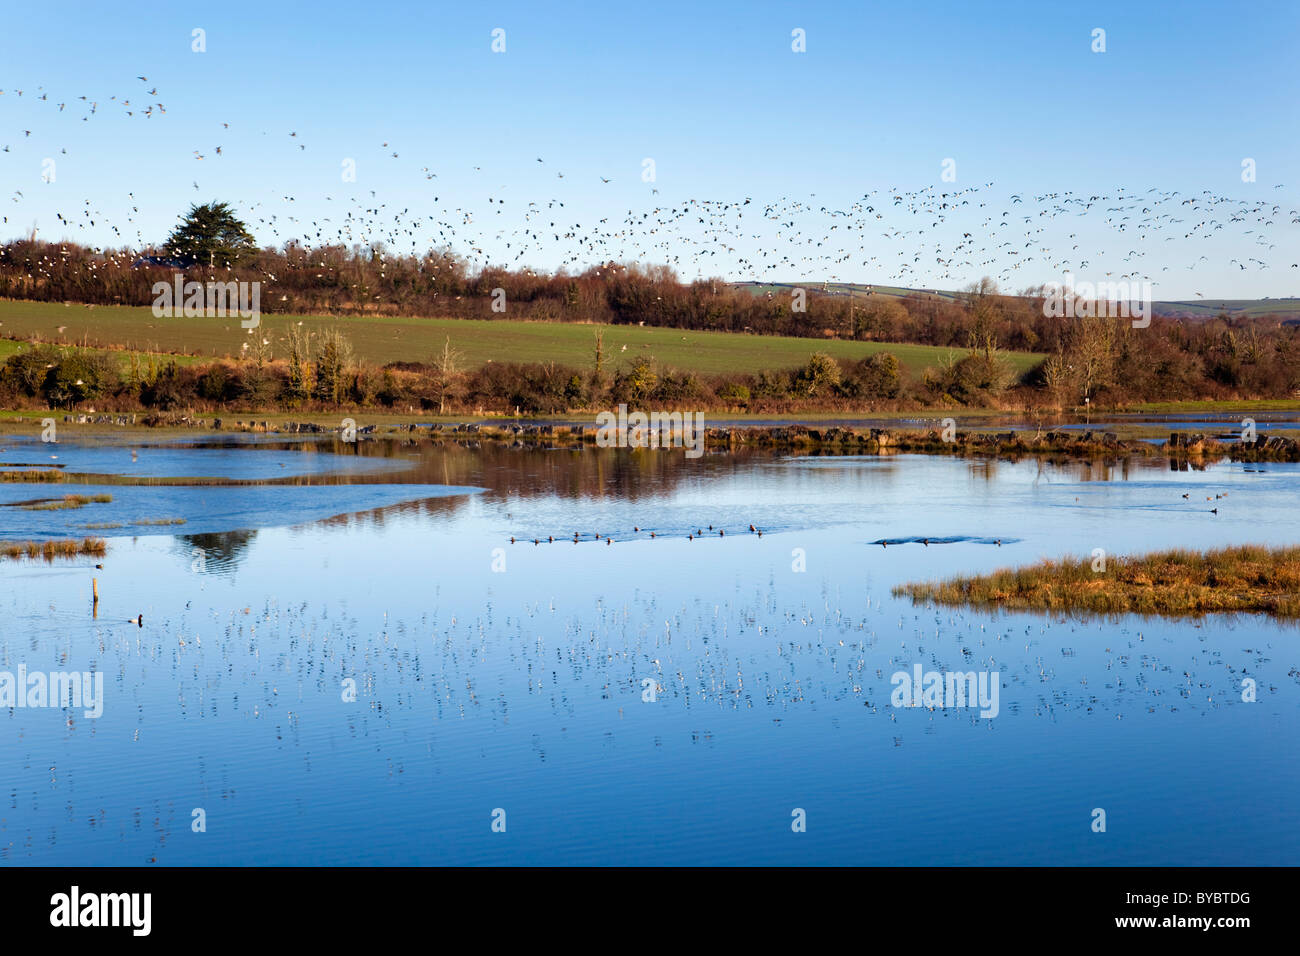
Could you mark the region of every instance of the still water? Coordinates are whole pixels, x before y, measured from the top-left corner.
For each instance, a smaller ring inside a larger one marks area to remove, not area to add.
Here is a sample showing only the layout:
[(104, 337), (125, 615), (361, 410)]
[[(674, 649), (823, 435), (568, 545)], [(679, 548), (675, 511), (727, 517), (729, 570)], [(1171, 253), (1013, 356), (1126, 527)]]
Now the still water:
[[(1062, 556), (1300, 540), (1300, 467), (1226, 464), (1179, 472), (1162, 459), (1057, 464), (930, 457), (797, 457), (757, 453), (685, 459), (681, 451), (537, 450), (371, 441), (39, 441), (0, 437), (2, 467), (60, 467), (72, 482), (0, 484), (0, 539), (105, 536), (106, 558), (0, 562), (0, 670), (103, 672), (103, 713), (19, 707), (0, 709), (0, 861), (11, 864), (240, 865), (313, 864), (1294, 864), (1300, 841), (1294, 796), (1300, 789), (1300, 633), (1262, 618), (1084, 619), (919, 607), (889, 594), (893, 584)], [(999, 711), (891, 706), (892, 674), (923, 670), (998, 673)], [(67, 494), (112, 494), (113, 501), (54, 511), (22, 506)], [(1257, 681), (1258, 701), (1242, 702), (1243, 677)], [(1092, 831), (1096, 808), (1106, 811), (1106, 833)], [(92, 617), (92, 576), (102, 596)]]

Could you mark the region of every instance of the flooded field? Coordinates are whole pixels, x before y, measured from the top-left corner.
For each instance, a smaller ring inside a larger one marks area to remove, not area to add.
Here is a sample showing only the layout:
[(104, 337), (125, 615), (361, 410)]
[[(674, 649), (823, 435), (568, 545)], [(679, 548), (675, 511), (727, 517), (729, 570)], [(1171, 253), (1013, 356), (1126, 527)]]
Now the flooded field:
[[(890, 595), (894, 585), (1061, 556), (1300, 541), (1300, 466), (1223, 464), (1181, 469), (1162, 458), (1049, 464), (916, 456), (799, 457), (757, 452), (686, 459), (680, 451), (554, 450), (382, 441), (235, 439), (41, 441), (0, 437), (0, 469), (59, 469), (67, 481), (0, 483), (0, 539), (106, 538), (104, 558), (0, 561), (0, 671), (102, 673), (101, 714), (78, 707), (0, 707), (0, 862), (35, 864), (876, 864), (1292, 864), (1300, 845), (1293, 798), (1300, 785), (1300, 632), (1264, 618), (1081, 618), (926, 608)], [(899, 706), (895, 674), (976, 672), (990, 678), (994, 706)], [(112, 496), (77, 508), (30, 508), (68, 494)]]

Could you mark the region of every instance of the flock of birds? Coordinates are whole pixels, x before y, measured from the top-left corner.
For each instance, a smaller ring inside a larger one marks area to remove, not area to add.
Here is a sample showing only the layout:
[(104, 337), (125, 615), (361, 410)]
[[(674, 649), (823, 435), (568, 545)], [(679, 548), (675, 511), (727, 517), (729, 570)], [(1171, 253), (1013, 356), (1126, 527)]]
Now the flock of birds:
[[(634, 526), (631, 535), (621, 536), (617, 540), (628, 540), (646, 536), (650, 539), (685, 536), (689, 541), (705, 537), (706, 531), (703, 527), (690, 531), (673, 530), (669, 531), (644, 529), (639, 526)], [(554, 535), (547, 535), (545, 541), (552, 544), (557, 541), (570, 540), (575, 544), (585, 540), (596, 542), (603, 540), (610, 546), (616, 539), (614, 534), (588, 533), (574, 531), (571, 538), (563, 536), (557, 539)], [(717, 537), (725, 537), (726, 529), (709, 524), (706, 529), (710, 536), (716, 532)], [(763, 530), (750, 523), (747, 532), (761, 538)], [(526, 540), (512, 535), (509, 540), (512, 545)], [(533, 545), (540, 545), (543, 539), (539, 536), (532, 539)]]
[[(399, 189), (427, 183), (432, 193), (413, 204), (382, 202), (376, 189), (347, 188), (337, 196), (301, 197), (321, 213), (299, 216), (300, 197), (280, 191), (276, 198), (237, 204), (261, 243), (312, 246), (382, 244), (390, 253), (434, 260), (431, 249), (452, 250), (473, 268), (506, 267), (528, 270), (537, 260), (579, 270), (624, 261), (660, 263), (688, 277), (725, 275), (756, 282), (797, 279), (840, 283), (865, 272), (905, 286), (955, 285), (987, 276), (1028, 289), (1070, 273), (1107, 281), (1156, 281), (1172, 269), (1200, 270), (1218, 249), (1195, 244), (1226, 237), (1236, 252), (1228, 262), (1238, 270), (1300, 269), (1296, 256), (1300, 210), (1283, 201), (1282, 185), (1250, 187), (1248, 198), (1205, 189), (1197, 193), (1155, 188), (1001, 194), (993, 182), (878, 188), (838, 205), (807, 196), (660, 199), (657, 183), (640, 183), (647, 195), (643, 207), (618, 210), (599, 191), (616, 180), (613, 176), (592, 177), (597, 207), (608, 214), (579, 216), (571, 207), (590, 203), (592, 196), (559, 189), (524, 199), (510, 198), (508, 186), (460, 188), (458, 201), (443, 199), (434, 166), (403, 162), (391, 140), (379, 141), (379, 156), (390, 165), (383, 181)], [(105, 229), (139, 251), (162, 237), (144, 235), (137, 221), (142, 202), (129, 190), (125, 200), (85, 201), (54, 214), (66, 238), (102, 236)], [(42, 88), (0, 90), (0, 97), (33, 96), (59, 113), (80, 103), (87, 122), (109, 104), (126, 117), (147, 120), (167, 113), (148, 77), (140, 75), (140, 96), (80, 97), (61, 103)], [(278, 136), (304, 158), (309, 149), (297, 130), (261, 131), (270, 143)], [(224, 143), (191, 149), (194, 163), (227, 158)], [(123, 223), (110, 222), (105, 205), (130, 207)], [(535, 183), (574, 184), (561, 169)], [(9, 198), (18, 205), (30, 198), (19, 188)], [(464, 175), (481, 177), (484, 168), (473, 165)], [(543, 156), (528, 165), (551, 168)]]

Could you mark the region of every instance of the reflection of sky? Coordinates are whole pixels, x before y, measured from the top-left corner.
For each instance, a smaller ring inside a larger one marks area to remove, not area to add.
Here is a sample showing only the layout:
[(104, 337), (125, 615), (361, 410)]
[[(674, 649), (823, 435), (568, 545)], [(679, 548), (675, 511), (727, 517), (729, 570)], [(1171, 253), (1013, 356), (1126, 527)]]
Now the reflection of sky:
[(248, 440), (245, 436), (225, 438), (217, 448), (214, 442), (168, 441), (127, 442), (119, 439), (110, 441), (44, 443), (29, 437), (1, 436), (0, 441), (0, 468), (22, 465), (37, 468), (58, 467), (70, 473), (110, 474), (132, 477), (207, 477), (234, 480), (275, 480), (289, 477), (330, 473), (351, 474), (400, 468), (404, 462), (375, 458), (362, 458), (349, 454), (335, 454), (306, 439), (299, 450), (268, 446), (270, 442)]
[[(0, 484), (0, 537), (39, 540), (87, 535), (107, 537), (168, 532), (169, 528), (155, 522), (173, 520), (175, 533), (196, 534), (313, 522), (356, 511), (383, 508), (414, 500), (476, 493), (474, 488), (398, 484), (362, 485), (276, 486), (272, 485), (180, 487), (163, 486), (25, 485)], [(60, 497), (72, 493), (85, 495), (112, 494), (110, 503), (92, 503), (80, 508), (42, 511), (3, 506), (6, 502)]]
[[(1293, 861), (1300, 839), (1292, 807), (1300, 772), (1291, 740), (1300, 726), (1294, 628), (1255, 618), (1077, 620), (917, 607), (889, 595), (893, 584), (1071, 553), (1298, 540), (1297, 465), (1272, 465), (1261, 475), (1230, 464), (1180, 473), (1159, 462), (1107, 469), (908, 456), (875, 460), (761, 459), (734, 468), (715, 461), (648, 481), (639, 497), (507, 492), (552, 460), (518, 451), (514, 478), (498, 468), (463, 473), (488, 492), (298, 527), (267, 527), (196, 569), (188, 540), (162, 536), (115, 540), (100, 572), (99, 620), (91, 620), (87, 564), (0, 563), (0, 668), (101, 668), (109, 696), (102, 719), (23, 709), (1, 714), (0, 752), (12, 797), (0, 825), (0, 860), (17, 862), (172, 863), (854, 863), (1267, 864)], [(998, 670), (1001, 714), (990, 722), (965, 711), (892, 710), (890, 675), (918, 663), (935, 670)], [(870, 540), (947, 533), (1022, 539), (1012, 544), (869, 547)], [(616, 543), (508, 544), (509, 534), (616, 533)], [(689, 541), (678, 532), (712, 522), (728, 535)], [(508, 809), (508, 838), (488, 832), (492, 808)], [(1259, 704), (1240, 703), (1241, 676), (1258, 679)], [(190, 833), (190, 809), (207, 809), (209, 833)], [(1090, 833), (1091, 809), (1108, 810), (1108, 834)], [(808, 810), (808, 833), (790, 833), (791, 808)], [(357, 679), (359, 701), (342, 703), (341, 681)], [(631, 526), (667, 528), (673, 536), (650, 540)], [(662, 687), (654, 704), (642, 702), (643, 679)], [(369, 493), (370, 485), (296, 490)], [(144, 612), (144, 628), (118, 623)]]
[[(43, 540), (91, 533), (104, 537), (156, 533), (171, 527), (182, 534), (202, 534), (318, 521), (344, 514), (390, 507), (403, 502), (474, 493), (476, 488), (421, 484), (334, 484), (330, 482), (363, 479), (368, 475), (391, 476), (410, 466), (406, 459), (329, 452), (322, 441), (307, 439), (292, 447), (257, 436), (232, 437), (215, 441), (126, 442), (119, 439), (109, 441), (44, 443), (10, 438), (0, 441), (0, 468), (26, 464), (40, 469), (58, 464), (66, 474), (106, 474), (147, 482), (142, 484), (91, 485), (69, 482), (0, 483), (0, 538)], [(240, 482), (262, 482), (289, 479), (324, 479), (318, 484), (230, 486), (226, 485), (172, 486), (148, 484), (149, 478), (198, 477)], [(29, 510), (22, 505), (37, 502), (56, 502), (66, 495), (112, 495), (112, 502), (93, 502), (77, 509)]]

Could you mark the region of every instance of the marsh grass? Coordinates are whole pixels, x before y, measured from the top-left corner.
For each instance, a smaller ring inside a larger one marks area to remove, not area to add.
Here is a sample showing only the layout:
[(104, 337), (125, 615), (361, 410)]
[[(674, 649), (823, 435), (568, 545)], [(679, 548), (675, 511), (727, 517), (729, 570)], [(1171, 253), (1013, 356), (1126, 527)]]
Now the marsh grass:
[(157, 519), (143, 519), (138, 521), (132, 522), (133, 526), (168, 526), (185, 524), (187, 519), (181, 518), (159, 518)]
[(106, 542), (100, 538), (85, 537), (81, 539), (52, 540), (39, 542), (33, 541), (10, 541), (0, 542), (0, 558), (17, 559), (26, 558), (30, 560), (43, 559), (49, 563), (60, 558), (69, 559), (81, 556), (103, 557), (107, 550)]
[(92, 503), (110, 503), (113, 497), (109, 494), (83, 495), (71, 494), (65, 496), (60, 500), (54, 500), (22, 505), (22, 510), (39, 511), (46, 511), (78, 509)]
[(60, 471), (56, 469), (33, 469), (29, 470), (9, 470), (0, 472), (0, 482), (12, 483), (61, 482), (66, 480), (66, 476)]
[(1093, 572), (1091, 559), (1047, 560), (1018, 569), (999, 569), (992, 574), (902, 585), (893, 588), (894, 595), (946, 605), (994, 606), (1012, 610), (1041, 610), (1113, 614), (1136, 613), (1175, 616), (1198, 616), (1210, 613), (1253, 612), (1288, 619), (1300, 618), (1300, 547), (1272, 548), (1250, 545), (1201, 552), (1177, 549), (1140, 556), (1109, 558), (1104, 572)]

